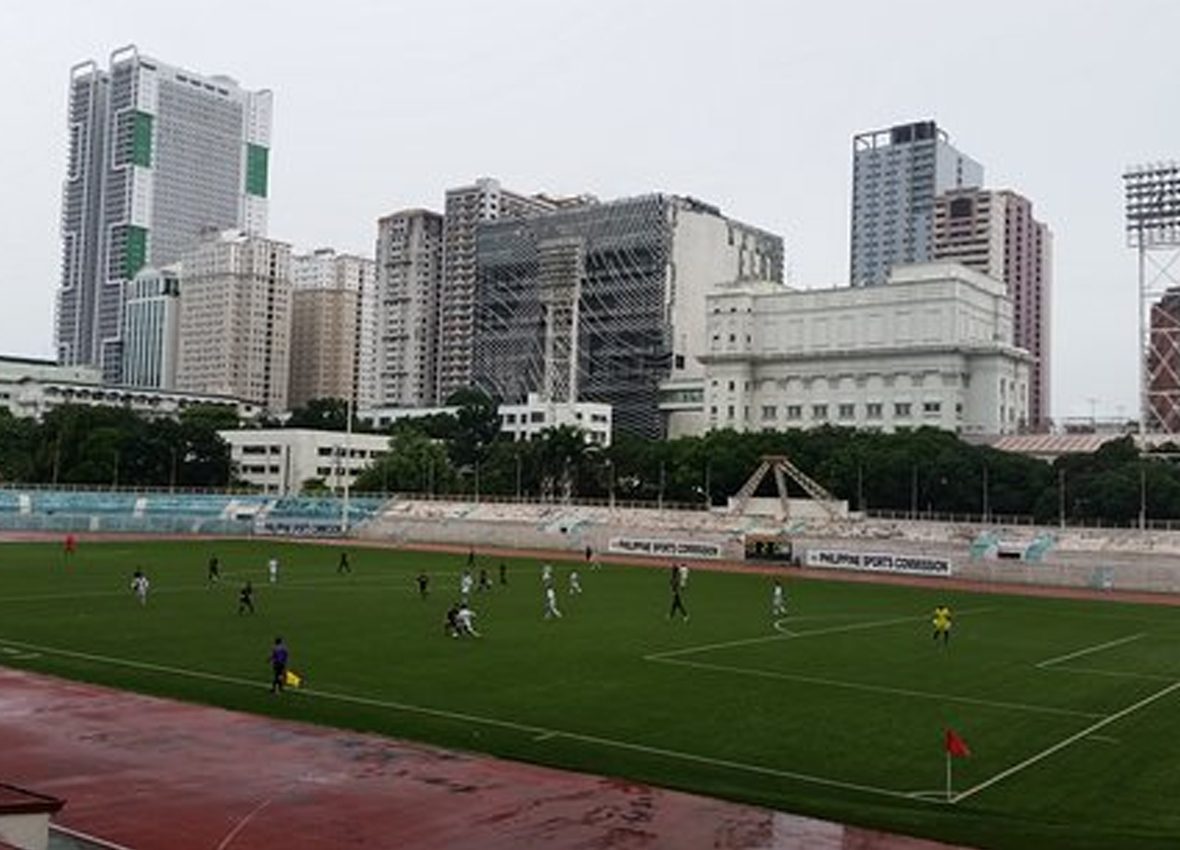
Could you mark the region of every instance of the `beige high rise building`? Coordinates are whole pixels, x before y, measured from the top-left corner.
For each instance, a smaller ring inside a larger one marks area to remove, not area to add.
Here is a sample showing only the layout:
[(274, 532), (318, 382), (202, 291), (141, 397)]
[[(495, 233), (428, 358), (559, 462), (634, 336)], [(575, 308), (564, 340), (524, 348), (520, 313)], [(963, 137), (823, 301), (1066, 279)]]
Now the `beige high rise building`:
[(291, 320), (291, 250), (289, 244), (232, 231), (209, 232), (181, 258), (180, 301), (177, 389), (188, 391), (231, 396), (255, 402), (272, 414), (287, 410)]
[(934, 200), (933, 256), (938, 260), (955, 261), (1005, 283), (1014, 311), (1013, 344), (1030, 352), (1034, 359), (1029, 387), (1029, 419), (1024, 426), (1039, 431), (1047, 429), (1050, 423), (1051, 358), (1050, 332), (1052, 272), (1052, 236), (1048, 226), (1034, 218), (1031, 201), (1010, 190), (956, 189), (939, 196)]
[(295, 256), (292, 261), (293, 295), (289, 406), (296, 409), (317, 398), (352, 399), (359, 408), (372, 405), (375, 389), (375, 265), (371, 259), (343, 254), (324, 248), (307, 255)]
[(378, 220), (377, 259), (378, 307), (377, 338), (378, 407), (419, 407), (434, 405), (436, 396), (438, 336), (437, 331), (439, 290), (442, 276), (442, 250), (443, 216), (427, 210), (413, 209), (393, 213)]

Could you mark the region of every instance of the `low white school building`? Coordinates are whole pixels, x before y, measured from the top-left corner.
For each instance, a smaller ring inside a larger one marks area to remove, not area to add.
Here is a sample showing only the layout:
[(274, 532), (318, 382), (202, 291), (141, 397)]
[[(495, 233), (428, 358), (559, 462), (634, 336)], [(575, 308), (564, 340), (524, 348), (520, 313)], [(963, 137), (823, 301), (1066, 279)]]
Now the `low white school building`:
[(314, 479), (321, 480), (333, 492), (342, 493), (346, 485), (351, 486), (362, 471), (389, 451), (390, 436), (307, 429), (244, 429), (219, 431), (218, 435), (230, 445), (231, 461), (235, 477), (261, 489), (265, 492), (286, 495), (299, 494), (305, 482)]

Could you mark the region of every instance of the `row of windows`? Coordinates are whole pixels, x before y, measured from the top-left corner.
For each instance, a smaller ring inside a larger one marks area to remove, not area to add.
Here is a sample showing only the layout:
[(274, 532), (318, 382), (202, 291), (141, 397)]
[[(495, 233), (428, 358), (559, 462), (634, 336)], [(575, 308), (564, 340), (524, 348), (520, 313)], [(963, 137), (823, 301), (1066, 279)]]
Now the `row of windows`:
[[(857, 405), (853, 403), (840, 403), (835, 405), (836, 419), (841, 420), (855, 420), (857, 416)], [(864, 405), (864, 414), (866, 419), (880, 419), (884, 417), (885, 404), (880, 402), (869, 402)], [(894, 402), (893, 407), (893, 418), (903, 419), (912, 417), (914, 412), (914, 404), (909, 402)], [(783, 406), (782, 410), (785, 420), (795, 421), (803, 419), (804, 405), (793, 404)], [(825, 403), (818, 403), (810, 406), (811, 420), (828, 420), (831, 406)], [(921, 411), (924, 416), (939, 416), (942, 411), (942, 403), (937, 401), (926, 401), (921, 404)], [(762, 405), (761, 410), (762, 421), (772, 421), (777, 419), (779, 408), (774, 405)], [(727, 409), (727, 418), (731, 419), (735, 418), (735, 406), (729, 405)], [(712, 416), (718, 416), (718, 407), (712, 406), (709, 411)], [(962, 411), (962, 403), (956, 403), (955, 413), (961, 415)], [(749, 418), (749, 407), (743, 407), (743, 418)]]

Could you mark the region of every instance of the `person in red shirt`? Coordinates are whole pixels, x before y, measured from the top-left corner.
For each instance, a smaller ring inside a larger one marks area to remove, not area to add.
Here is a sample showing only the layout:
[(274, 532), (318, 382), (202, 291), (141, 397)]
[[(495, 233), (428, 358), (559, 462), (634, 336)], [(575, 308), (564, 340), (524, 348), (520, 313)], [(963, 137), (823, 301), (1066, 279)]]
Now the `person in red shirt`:
[(75, 535), (71, 533), (66, 535), (64, 542), (64, 552), (66, 556), (71, 556), (75, 554), (76, 550), (76, 543), (77, 543)]

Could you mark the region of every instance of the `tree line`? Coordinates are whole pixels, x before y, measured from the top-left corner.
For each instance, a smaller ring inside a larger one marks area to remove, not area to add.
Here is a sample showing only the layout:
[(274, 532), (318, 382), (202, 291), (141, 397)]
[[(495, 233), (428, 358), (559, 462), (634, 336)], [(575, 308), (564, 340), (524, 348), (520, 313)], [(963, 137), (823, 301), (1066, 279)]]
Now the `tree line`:
[[(856, 510), (894, 511), (903, 514), (960, 514), (1031, 517), (1040, 522), (1134, 523), (1142, 510), (1148, 520), (1180, 518), (1180, 469), (1173, 461), (1174, 448), (1141, 456), (1130, 436), (1110, 442), (1093, 454), (1065, 456), (1052, 463), (965, 442), (952, 433), (928, 428), (885, 434), (828, 427), (804, 431), (741, 433), (729, 430), (659, 442), (620, 434), (609, 448), (586, 443), (577, 429), (551, 428), (532, 441), (515, 442), (501, 434), (495, 402), (476, 391), (462, 391), (449, 400), (457, 412), (397, 422), (390, 429), (390, 451), (360, 475), (353, 489), (358, 492), (399, 492), (474, 497), (497, 496), (536, 500), (593, 499), (702, 506), (721, 505), (742, 486), (764, 455), (786, 455), (811, 478)], [(168, 487), (223, 487), (235, 484), (229, 450), (216, 431), (241, 427), (233, 410), (199, 406), (186, 409), (177, 420), (145, 418), (122, 408), (62, 406), (46, 414), (43, 420), (19, 419), (0, 409), (0, 482)], [(283, 425), (339, 430), (347, 427), (347, 404), (322, 398), (293, 413)], [(354, 430), (374, 430), (370, 423), (354, 420)], [(769, 480), (759, 494), (772, 492)]]

